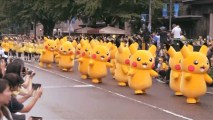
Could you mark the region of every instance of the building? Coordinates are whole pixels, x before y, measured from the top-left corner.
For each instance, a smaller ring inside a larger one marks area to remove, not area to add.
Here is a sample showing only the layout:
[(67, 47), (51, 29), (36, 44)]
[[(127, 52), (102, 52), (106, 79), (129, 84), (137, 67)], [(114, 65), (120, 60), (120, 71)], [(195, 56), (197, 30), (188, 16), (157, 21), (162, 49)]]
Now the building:
[(200, 35), (204, 37), (207, 37), (205, 36), (210, 35), (213, 39), (213, 0), (184, 0), (182, 1), (185, 6), (187, 6), (186, 10), (186, 14), (189, 16), (197, 16), (198, 18), (194, 23), (193, 21), (193, 26), (191, 26), (193, 30), (192, 36), (197, 37)]

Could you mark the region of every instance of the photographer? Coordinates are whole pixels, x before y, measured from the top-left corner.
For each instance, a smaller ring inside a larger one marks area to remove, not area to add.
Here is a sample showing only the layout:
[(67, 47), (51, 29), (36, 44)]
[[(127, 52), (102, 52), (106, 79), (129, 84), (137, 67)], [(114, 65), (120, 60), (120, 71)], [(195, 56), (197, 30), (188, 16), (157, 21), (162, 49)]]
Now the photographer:
[[(11, 96), (11, 100), (8, 105), (8, 107), (13, 116), (14, 120), (15, 118), (17, 119), (21, 117), (13, 113), (19, 112), (24, 113), (25, 113), (29, 112), (33, 107), (41, 96), (43, 91), (43, 89), (42, 88), (38, 88), (37, 90), (30, 89), (32, 90), (23, 96), (19, 97), (18, 98), (16, 94), (14, 94)], [(4, 78), (5, 79), (8, 81), (11, 91), (14, 92), (19, 91), (19, 89), (20, 89), (23, 82), (24, 82), (22, 78), (16, 74), (14, 73), (7, 73)], [(31, 97), (32, 97), (31, 101), (26, 105), (23, 104), (24, 102), (30, 98)], [(34, 92), (34, 96), (33, 94)]]
[(8, 104), (11, 98), (11, 93), (8, 82), (6, 80), (2, 79), (0, 79), (0, 120), (4, 119), (5, 118), (9, 120), (12, 120), (12, 117), (10, 111), (9, 111), (7, 106), (5, 105)]

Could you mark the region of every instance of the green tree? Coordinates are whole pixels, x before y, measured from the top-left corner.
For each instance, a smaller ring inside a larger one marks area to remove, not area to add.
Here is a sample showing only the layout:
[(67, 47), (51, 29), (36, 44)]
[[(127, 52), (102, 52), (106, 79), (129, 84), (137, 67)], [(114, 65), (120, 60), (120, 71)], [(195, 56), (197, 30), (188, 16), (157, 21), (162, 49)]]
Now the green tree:
[[(129, 21), (132, 26), (134, 32), (138, 31), (138, 30), (141, 26), (140, 14), (143, 13), (148, 14), (149, 6), (149, 0), (103, 0), (75, 0), (76, 4), (79, 6), (78, 11), (80, 11), (86, 18), (90, 19), (91, 23), (89, 24), (95, 24), (97, 20), (98, 21), (105, 21), (106, 24), (116, 25), (117, 24), (124, 24), (124, 22)], [(155, 16), (155, 14), (162, 6), (162, 1), (160, 0), (152, 0), (153, 16)], [(153, 21), (156, 21), (156, 18), (158, 17), (154, 17)]]
[[(55, 25), (56, 22), (66, 20), (68, 19), (75, 14), (76, 14), (75, 4), (74, 0), (56, 0), (58, 1), (52, 0), (0, 0), (0, 1), (2, 4), (0, 5), (1, 9), (1, 11), (0, 16), (2, 13), (2, 16), (6, 19), (4, 19), (6, 22), (13, 23), (18, 19), (20, 21), (24, 24), (25, 23), (31, 24), (31, 22), (38, 23), (36, 22), (40, 22), (43, 25), (44, 29), (44, 35), (52, 35), (53, 29)], [(14, 9), (17, 8), (19, 9)]]

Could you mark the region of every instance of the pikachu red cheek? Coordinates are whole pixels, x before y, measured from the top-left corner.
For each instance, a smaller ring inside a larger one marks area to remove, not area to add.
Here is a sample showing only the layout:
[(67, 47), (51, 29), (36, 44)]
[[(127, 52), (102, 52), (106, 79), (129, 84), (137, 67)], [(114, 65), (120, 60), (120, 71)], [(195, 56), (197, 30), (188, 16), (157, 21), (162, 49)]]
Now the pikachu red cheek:
[(178, 70), (182, 69), (181, 68), (179, 64), (177, 65), (175, 65), (175, 69)]
[(48, 46), (45, 46), (45, 49), (48, 49)]
[(129, 65), (130, 64), (130, 60), (128, 59), (126, 59), (125, 62), (125, 64)]
[(96, 54), (93, 54), (92, 57), (94, 59), (96, 59), (97, 55), (96, 57)]
[(132, 67), (137, 67), (137, 62), (133, 62), (132, 65)]
[(84, 53), (83, 51), (82, 56), (85, 56), (85, 52)]
[(70, 54), (71, 55), (74, 53), (71, 51)]
[(188, 70), (191, 72), (192, 72), (196, 69), (195, 68), (193, 65), (189, 65), (191, 66), (188, 66)]
[(108, 60), (109, 61), (112, 59), (109, 57)]
[(153, 63), (152, 66), (152, 68), (155, 68), (155, 63)]
[(80, 51), (75, 52), (79, 55), (80, 53)]

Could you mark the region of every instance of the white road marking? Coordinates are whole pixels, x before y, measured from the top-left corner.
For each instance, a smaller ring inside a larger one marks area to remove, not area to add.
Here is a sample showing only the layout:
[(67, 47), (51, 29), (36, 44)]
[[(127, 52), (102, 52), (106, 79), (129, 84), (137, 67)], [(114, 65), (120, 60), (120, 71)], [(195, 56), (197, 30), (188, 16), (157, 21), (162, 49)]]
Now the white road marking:
[[(187, 117), (173, 112), (157, 106), (150, 104), (134, 99), (130, 97), (128, 97), (119, 93), (114, 92), (100, 87), (95, 86), (93, 87), (109, 93), (113, 94), (126, 99), (131, 101), (136, 102), (138, 103), (154, 109), (156, 109), (160, 111), (164, 112), (177, 117), (187, 120), (192, 120), (194, 119), (190, 118)], [(38, 69), (40, 69), (44, 71), (47, 71), (48, 72), (62, 77), (65, 78), (81, 83), (87, 85), (93, 85), (91, 84), (90, 84), (80, 81), (76, 79), (61, 75), (61, 74), (56, 73), (49, 70), (44, 69), (37, 66), (32, 65), (30, 64), (26, 64), (33, 67), (34, 67)]]
[(163, 83), (165, 84), (166, 82), (159, 80), (161, 79), (156, 79), (158, 82)]
[(213, 95), (213, 93), (211, 92), (206, 92), (209, 94)]
[(52, 88), (82, 88), (95, 87), (92, 85), (75, 85), (73, 86), (45, 86), (42, 88), (49, 88), (47, 89)]

